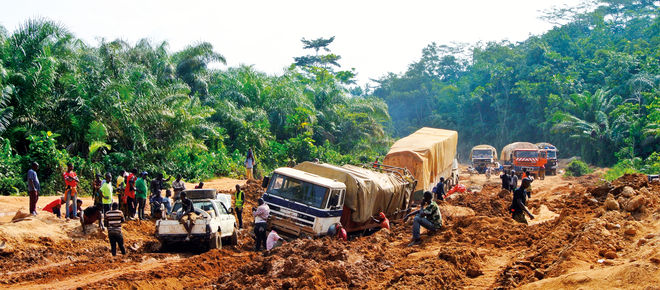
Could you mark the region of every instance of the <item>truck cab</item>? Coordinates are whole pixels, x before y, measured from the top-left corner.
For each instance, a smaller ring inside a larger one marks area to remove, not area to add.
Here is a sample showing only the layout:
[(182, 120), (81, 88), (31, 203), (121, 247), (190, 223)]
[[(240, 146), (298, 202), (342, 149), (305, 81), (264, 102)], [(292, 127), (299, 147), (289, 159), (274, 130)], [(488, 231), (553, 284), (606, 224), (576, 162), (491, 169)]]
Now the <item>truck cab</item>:
[(552, 147), (548, 147), (540, 149), (547, 157), (546, 171), (547, 175), (556, 175), (557, 173), (557, 169), (558, 159), (557, 155), (558, 151), (553, 145)]
[(512, 153), (513, 166), (519, 176), (525, 171), (527, 171), (534, 176), (538, 176), (541, 166), (544, 166), (547, 162), (547, 153), (537, 149), (516, 149)]
[(287, 235), (296, 237), (305, 236), (320, 236), (326, 234), (329, 228), (340, 221), (342, 215), (346, 191), (346, 184), (292, 168), (277, 168), (266, 182), (266, 191), (263, 198), (270, 208), (271, 219), (269, 220), (270, 226)]

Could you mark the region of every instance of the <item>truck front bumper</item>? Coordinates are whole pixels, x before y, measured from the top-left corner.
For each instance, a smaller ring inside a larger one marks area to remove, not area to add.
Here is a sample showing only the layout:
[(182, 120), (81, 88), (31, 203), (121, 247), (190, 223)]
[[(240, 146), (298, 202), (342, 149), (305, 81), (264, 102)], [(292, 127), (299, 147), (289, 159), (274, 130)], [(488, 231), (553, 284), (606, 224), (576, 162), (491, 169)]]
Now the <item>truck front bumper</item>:
[[(164, 242), (162, 241), (169, 242), (184, 242), (188, 236), (187, 234), (158, 234), (160, 235), (156, 235), (156, 237), (159, 241)], [(211, 234), (198, 234), (192, 233), (189, 240), (194, 242), (197, 241), (207, 241), (211, 239)]]

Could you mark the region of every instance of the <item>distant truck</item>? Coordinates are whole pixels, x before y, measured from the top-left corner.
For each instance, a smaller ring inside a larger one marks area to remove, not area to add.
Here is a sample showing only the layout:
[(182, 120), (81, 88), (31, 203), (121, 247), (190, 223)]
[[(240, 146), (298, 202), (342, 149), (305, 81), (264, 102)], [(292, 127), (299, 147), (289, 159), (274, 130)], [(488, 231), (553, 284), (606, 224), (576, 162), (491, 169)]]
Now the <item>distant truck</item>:
[(497, 158), (497, 150), (492, 146), (483, 144), (473, 147), (470, 153), (470, 159), (472, 163), (472, 166), (477, 172), (482, 174), (485, 173), (487, 168), (495, 165), (495, 161)]
[(263, 198), (270, 208), (271, 217), (269, 221), (269, 226), (290, 237), (317, 236), (326, 235), (331, 226), (340, 222), (349, 233), (380, 227), (379, 223), (373, 220), (381, 211), (391, 220), (403, 218), (410, 210), (410, 199), (416, 183), (413, 177), (404, 170), (379, 166), (370, 169), (349, 165), (339, 166), (321, 163), (304, 162), (292, 168), (279, 168), (273, 171), (272, 175), (264, 179), (265, 192)]
[[(222, 239), (226, 239), (229, 244), (236, 245), (238, 240), (236, 225), (236, 219), (233, 214), (231, 203), (231, 196), (228, 194), (217, 194), (216, 189), (193, 189), (184, 191), (192, 202), (195, 209), (195, 214), (197, 217), (192, 228), (189, 243), (211, 249), (222, 247)], [(161, 243), (164, 246), (177, 242), (184, 242), (189, 235), (183, 224), (178, 219), (182, 213), (182, 206), (179, 200), (173, 206), (171, 215), (156, 221), (156, 237)]]
[(543, 142), (541, 143), (537, 143), (535, 144), (541, 151), (543, 153), (547, 156), (547, 164), (545, 165), (546, 169), (546, 175), (557, 175), (558, 159), (558, 151), (556, 147), (549, 143)]
[(538, 176), (542, 165), (543, 167), (547, 162), (547, 157), (545, 152), (543, 152), (534, 144), (526, 142), (515, 142), (506, 146), (502, 149), (500, 161), (503, 161), (507, 170), (515, 170), (517, 175), (522, 175), (523, 171), (527, 171), (534, 176)]
[(431, 191), (443, 176), (446, 181), (445, 185), (447, 193), (454, 185), (458, 184), (458, 163), (456, 158), (458, 135), (456, 131), (435, 128), (423, 127), (412, 134), (395, 142), (384, 159), (383, 164), (397, 168), (406, 168), (418, 182), (413, 197), (413, 201), (421, 201), (424, 191)]

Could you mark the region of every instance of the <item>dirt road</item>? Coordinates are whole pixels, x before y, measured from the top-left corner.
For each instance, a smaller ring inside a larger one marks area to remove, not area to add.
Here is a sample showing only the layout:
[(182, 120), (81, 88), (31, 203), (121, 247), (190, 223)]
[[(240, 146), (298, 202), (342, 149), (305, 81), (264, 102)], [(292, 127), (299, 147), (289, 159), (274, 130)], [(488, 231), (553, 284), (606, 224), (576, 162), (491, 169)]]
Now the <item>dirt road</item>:
[[(83, 236), (78, 223), (60, 220), (46, 214), (16, 222), (0, 224), (0, 288), (67, 289), (82, 287), (101, 288), (179, 289), (184, 288), (343, 288), (354, 287), (377, 288), (459, 288), (482, 289), (523, 287), (537, 289), (560, 288), (653, 288), (660, 284), (660, 184), (647, 185), (641, 176), (627, 176), (605, 188), (596, 175), (577, 178), (550, 177), (533, 183), (533, 193), (528, 205), (537, 218), (526, 225), (513, 222), (508, 213), (511, 194), (500, 190), (500, 179), (494, 176), (489, 182), (483, 175), (465, 176), (461, 182), (478, 192), (457, 195), (441, 205), (446, 227), (433, 235), (423, 234), (422, 246), (407, 247), (411, 234), (411, 224), (394, 224), (391, 231), (382, 230), (365, 237), (354, 237), (346, 243), (328, 238), (294, 240), (264, 255), (251, 252), (253, 242), (247, 230), (240, 231), (238, 246), (209, 251), (183, 248), (160, 253), (158, 241), (153, 237), (154, 223), (130, 221), (123, 228), (129, 255), (111, 258), (105, 233), (96, 231)], [(20, 197), (0, 197), (0, 211), (16, 212), (28, 199)], [(255, 181), (247, 184), (247, 213), (260, 195), (259, 183)], [(205, 184), (229, 192), (238, 181), (223, 179)], [(604, 205), (608, 192), (618, 203), (620, 209), (606, 210)]]

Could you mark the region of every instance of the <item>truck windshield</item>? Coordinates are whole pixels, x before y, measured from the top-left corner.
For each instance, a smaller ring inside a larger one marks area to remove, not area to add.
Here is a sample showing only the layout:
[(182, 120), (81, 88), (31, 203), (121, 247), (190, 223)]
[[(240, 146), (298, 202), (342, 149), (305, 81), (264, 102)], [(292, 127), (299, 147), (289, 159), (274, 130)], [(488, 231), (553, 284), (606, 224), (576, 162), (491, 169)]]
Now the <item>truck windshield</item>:
[(551, 159), (555, 159), (556, 157), (556, 151), (548, 151), (548, 158)]
[(481, 150), (473, 150), (472, 155), (473, 158), (476, 159), (489, 159), (493, 157), (493, 152), (490, 150), (483, 150), (479, 149)]
[(516, 151), (515, 155), (516, 157), (531, 158), (538, 158), (538, 152), (536, 151)]
[(273, 174), (267, 193), (293, 201), (305, 204), (314, 207), (321, 208), (324, 204), (328, 190), (327, 188), (290, 177), (278, 174)]

